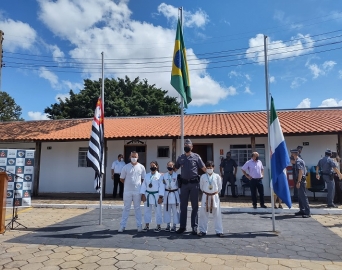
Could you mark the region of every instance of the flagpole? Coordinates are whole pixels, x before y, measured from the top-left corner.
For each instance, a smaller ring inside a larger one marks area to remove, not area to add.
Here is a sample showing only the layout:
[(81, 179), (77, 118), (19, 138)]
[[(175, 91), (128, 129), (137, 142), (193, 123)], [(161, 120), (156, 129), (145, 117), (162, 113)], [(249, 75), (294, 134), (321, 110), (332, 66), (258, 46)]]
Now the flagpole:
[[(99, 221), (99, 225), (102, 225), (102, 207), (103, 189), (103, 178), (104, 172), (102, 172), (103, 156), (103, 152), (101, 154), (101, 160), (100, 169), (101, 167), (100, 174), (100, 196), (100, 212)], [(104, 52), (101, 53), (102, 57), (102, 76), (101, 95), (102, 111), (104, 114)], [(102, 147), (102, 151), (104, 151), (106, 150)], [(103, 124), (104, 126), (104, 123)], [(103, 131), (104, 133), (104, 130)]]
[(268, 36), (264, 35), (264, 48), (265, 68), (265, 76), (266, 90), (267, 120), (268, 136), (269, 164), (268, 169), (269, 179), (271, 179), (270, 184), (271, 195), (272, 213), (272, 229), (274, 233), (275, 231), (275, 219), (274, 198), (274, 194), (272, 181), (270, 171), (271, 164), (270, 143), (270, 116), (269, 95), (269, 88), (268, 69), (267, 48), (267, 37)]
[[(181, 138), (180, 149), (180, 153), (181, 155), (184, 151), (184, 100), (181, 94)], [(181, 26), (182, 31), (183, 33), (183, 7), (180, 7), (179, 10), (179, 14)]]

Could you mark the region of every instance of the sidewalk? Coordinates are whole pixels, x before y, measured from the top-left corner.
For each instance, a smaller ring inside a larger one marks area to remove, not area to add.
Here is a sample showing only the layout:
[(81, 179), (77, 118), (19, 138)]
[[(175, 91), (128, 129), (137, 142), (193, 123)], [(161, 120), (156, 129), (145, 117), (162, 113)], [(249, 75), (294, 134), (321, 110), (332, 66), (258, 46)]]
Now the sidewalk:
[[(43, 194), (32, 199), (32, 206), (38, 208), (69, 208), (88, 209), (99, 208), (99, 194), (90, 193), (92, 194), (57, 194), (49, 193), (47, 194)], [(250, 196), (241, 196), (238, 198), (233, 198), (230, 196), (221, 198), (221, 205), (222, 211), (227, 212), (261, 213), (271, 213), (272, 209), (271, 208), (270, 197), (265, 197), (267, 209), (259, 208), (253, 210)], [(342, 205), (338, 205), (338, 208), (327, 208), (325, 198), (320, 198), (316, 201), (313, 201), (313, 198), (309, 198), (312, 215), (313, 214), (319, 215), (324, 214), (337, 214), (342, 215)], [(123, 206), (123, 200), (118, 198), (114, 199), (107, 194), (102, 203), (103, 209), (109, 209), (121, 207)], [(292, 208), (288, 210), (287, 205), (283, 204), (284, 209), (277, 209), (274, 211), (278, 214), (282, 213), (285, 214), (298, 212), (298, 203), (293, 203)]]

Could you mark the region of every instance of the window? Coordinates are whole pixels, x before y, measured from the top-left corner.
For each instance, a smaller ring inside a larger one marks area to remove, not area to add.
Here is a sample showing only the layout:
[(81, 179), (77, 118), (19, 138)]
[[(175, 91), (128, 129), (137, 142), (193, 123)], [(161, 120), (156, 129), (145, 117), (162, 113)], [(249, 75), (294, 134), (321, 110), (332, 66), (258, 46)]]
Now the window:
[(88, 150), (88, 148), (86, 147), (81, 147), (79, 148), (78, 157), (78, 167), (87, 167), (87, 162), (86, 158)]
[(158, 146), (158, 158), (162, 158), (163, 157), (168, 158), (170, 157), (169, 152), (170, 154), (169, 147), (167, 146)]
[[(244, 165), (246, 161), (250, 159), (251, 158), (252, 150), (251, 145), (230, 145), (231, 157), (231, 158), (235, 160), (240, 167)], [(256, 150), (259, 154), (259, 159), (265, 167), (266, 165), (265, 146), (264, 144), (256, 144)]]

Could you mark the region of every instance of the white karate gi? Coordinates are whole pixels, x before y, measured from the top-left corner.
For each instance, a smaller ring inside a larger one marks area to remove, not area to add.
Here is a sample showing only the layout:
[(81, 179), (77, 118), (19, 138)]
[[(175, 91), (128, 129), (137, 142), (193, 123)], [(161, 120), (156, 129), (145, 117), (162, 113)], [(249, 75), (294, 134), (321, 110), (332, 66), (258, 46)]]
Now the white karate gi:
[(120, 179), (124, 179), (124, 189), (123, 198), (124, 206), (122, 214), (121, 227), (125, 228), (126, 226), (132, 202), (133, 201), (137, 226), (138, 227), (142, 227), (142, 216), (140, 207), (141, 201), (141, 193), (140, 195), (141, 182), (145, 177), (146, 173), (145, 168), (142, 164), (138, 163), (134, 166), (132, 163), (128, 163), (123, 167), (121, 172)]
[[(219, 193), (222, 188), (222, 182), (221, 178), (218, 174), (214, 173), (210, 176), (207, 174), (203, 174), (200, 179), (200, 188), (203, 192), (199, 216), (199, 231), (202, 232), (207, 233), (208, 225), (208, 220), (210, 212), (212, 206), (212, 211), (214, 222), (215, 229), (216, 233), (223, 233), (222, 220), (220, 205)], [(208, 194), (217, 193), (214, 195), (207, 195), (204, 193), (210, 193)], [(209, 188), (211, 180), (212, 189)], [(206, 204), (207, 201), (208, 196), (208, 208)]]
[[(171, 174), (168, 172), (161, 177), (161, 180), (165, 186), (165, 191), (163, 203), (164, 210), (163, 213), (163, 219), (164, 223), (171, 223), (171, 214), (173, 217), (173, 225), (179, 224), (180, 213), (179, 208), (180, 201), (179, 190), (178, 184), (177, 177), (178, 174), (176, 172), (172, 172)], [(175, 191), (169, 192), (168, 190), (177, 190)]]
[[(164, 196), (164, 193), (165, 187), (163, 183), (160, 179), (161, 178), (161, 174), (157, 171), (153, 174), (150, 173), (146, 174), (146, 175), (145, 179), (141, 186), (140, 192), (141, 194), (145, 194), (146, 198), (146, 202), (144, 204), (144, 219), (145, 223), (151, 223), (152, 221), (152, 209), (155, 209), (155, 217), (157, 226), (162, 224), (162, 208), (161, 204), (158, 204), (159, 195), (160, 196)], [(152, 187), (149, 187), (150, 184), (152, 184)], [(153, 194), (150, 193), (153, 192), (157, 192)]]

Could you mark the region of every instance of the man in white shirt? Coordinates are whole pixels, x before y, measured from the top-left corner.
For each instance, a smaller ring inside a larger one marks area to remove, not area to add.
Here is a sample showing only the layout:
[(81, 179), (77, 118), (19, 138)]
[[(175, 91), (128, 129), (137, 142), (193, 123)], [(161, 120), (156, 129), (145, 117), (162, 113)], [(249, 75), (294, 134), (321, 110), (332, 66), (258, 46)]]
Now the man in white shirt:
[(123, 155), (121, 154), (118, 155), (118, 160), (114, 161), (112, 164), (111, 168), (111, 172), (112, 178), (114, 182), (113, 193), (113, 198), (116, 198), (118, 192), (117, 191), (117, 190), (118, 184), (120, 188), (119, 193), (119, 197), (122, 198), (123, 198), (123, 193), (124, 185), (120, 180), (120, 176), (122, 169), (126, 164), (125, 164)]
[(141, 200), (141, 196), (140, 192), (141, 184), (145, 178), (146, 174), (145, 168), (142, 164), (138, 163), (138, 152), (132, 151), (130, 156), (131, 162), (125, 165), (122, 169), (120, 177), (120, 181), (124, 184), (124, 191), (123, 196), (124, 206), (122, 216), (122, 218), (118, 232), (123, 232), (126, 226), (132, 202), (133, 201), (138, 232), (142, 232), (142, 216), (140, 206)]

